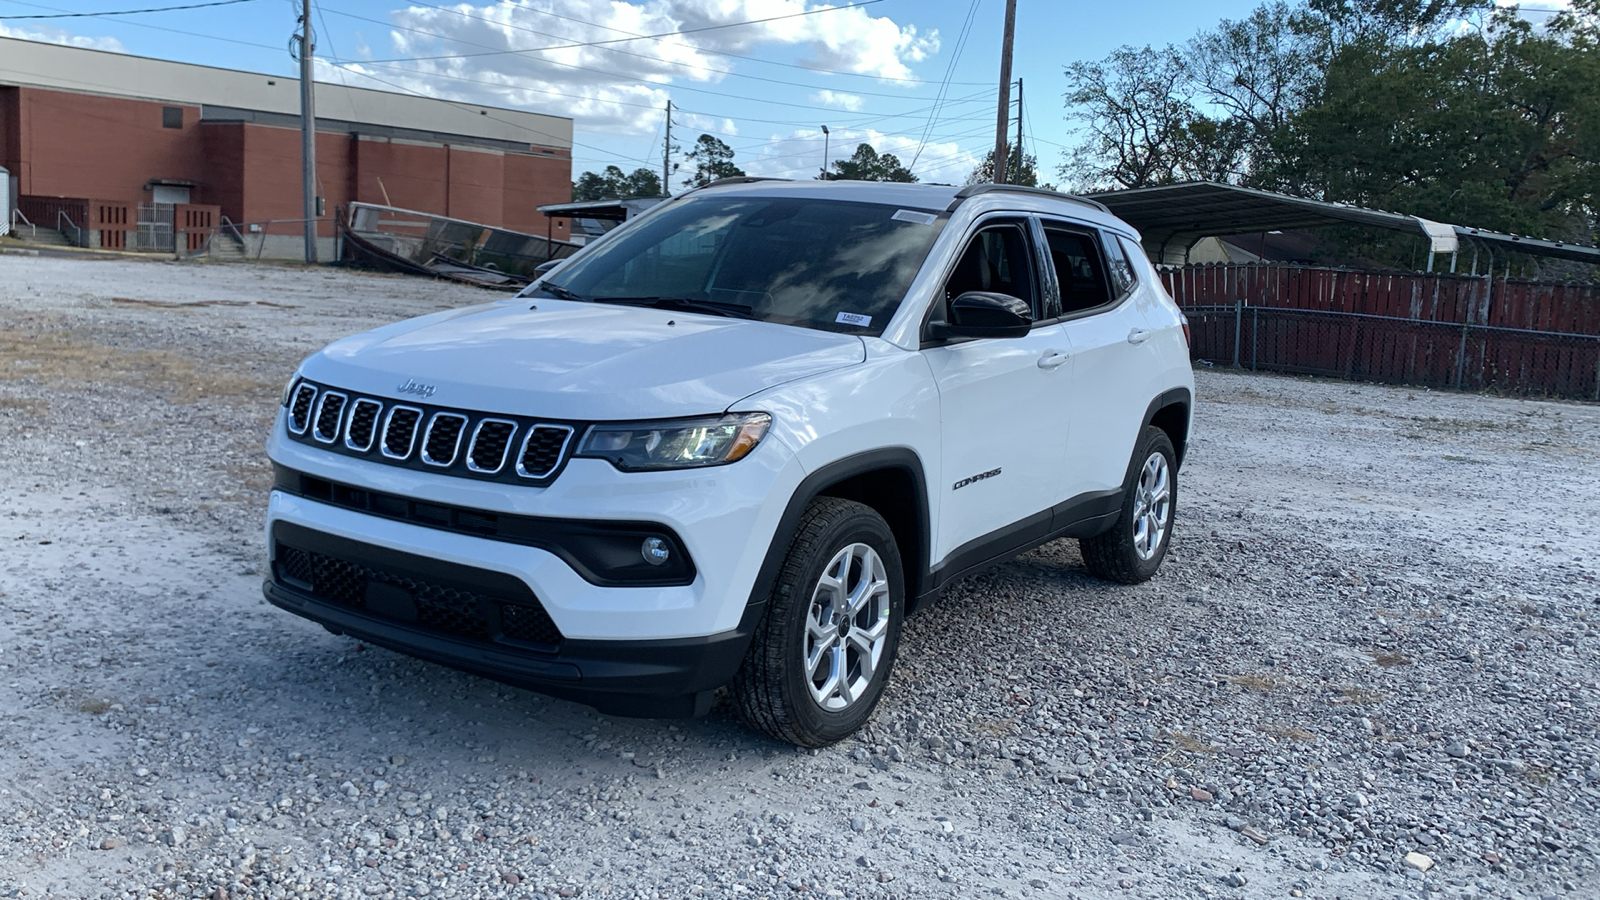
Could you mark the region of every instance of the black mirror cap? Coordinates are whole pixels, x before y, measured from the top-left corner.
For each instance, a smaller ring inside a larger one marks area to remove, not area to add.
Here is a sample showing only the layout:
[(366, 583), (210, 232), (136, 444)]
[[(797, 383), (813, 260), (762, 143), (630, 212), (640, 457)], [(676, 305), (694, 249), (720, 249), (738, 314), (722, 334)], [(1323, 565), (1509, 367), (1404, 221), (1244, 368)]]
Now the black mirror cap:
[(549, 272), (565, 260), (564, 259), (552, 259), (540, 264), (534, 268), (535, 275), (543, 275)]
[(997, 292), (969, 291), (958, 296), (950, 304), (950, 321), (930, 323), (929, 335), (935, 339), (972, 338), (1011, 338), (1027, 336), (1034, 321), (1029, 303), (1017, 297)]

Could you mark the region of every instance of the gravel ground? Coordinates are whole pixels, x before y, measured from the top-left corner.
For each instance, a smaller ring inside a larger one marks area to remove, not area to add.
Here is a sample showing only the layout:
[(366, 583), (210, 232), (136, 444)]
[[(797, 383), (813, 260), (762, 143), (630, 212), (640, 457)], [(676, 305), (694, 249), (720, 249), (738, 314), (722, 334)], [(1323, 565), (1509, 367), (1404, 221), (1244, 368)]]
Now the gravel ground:
[(724, 708), (692, 723), (621, 720), (362, 645), (264, 605), (260, 527), (269, 476), (261, 448), (281, 383), (299, 358), (340, 334), (488, 296), (470, 288), (333, 271), (0, 257), (0, 897), (843, 897), (1600, 897), (1600, 740), (1597, 735), (1600, 592), (1600, 407), (1201, 371), (1201, 403), (1172, 551), (1155, 581), (1129, 589), (1088, 580), (1073, 543), (1055, 543), (965, 582), (907, 625), (900, 666), (874, 723), (854, 740), (814, 753), (772, 743), (743, 730)]

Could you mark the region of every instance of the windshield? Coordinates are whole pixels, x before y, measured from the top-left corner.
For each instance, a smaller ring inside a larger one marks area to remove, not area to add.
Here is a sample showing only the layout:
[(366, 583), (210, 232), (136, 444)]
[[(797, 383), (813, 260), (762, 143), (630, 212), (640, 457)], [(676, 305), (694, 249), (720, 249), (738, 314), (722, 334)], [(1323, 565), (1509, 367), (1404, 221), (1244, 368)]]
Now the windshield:
[(796, 198), (704, 196), (688, 198), (613, 237), (592, 252), (565, 265), (535, 289), (565, 299), (638, 304), (739, 317), (852, 334), (880, 334), (897, 307), (945, 222), (943, 214), (879, 204)]

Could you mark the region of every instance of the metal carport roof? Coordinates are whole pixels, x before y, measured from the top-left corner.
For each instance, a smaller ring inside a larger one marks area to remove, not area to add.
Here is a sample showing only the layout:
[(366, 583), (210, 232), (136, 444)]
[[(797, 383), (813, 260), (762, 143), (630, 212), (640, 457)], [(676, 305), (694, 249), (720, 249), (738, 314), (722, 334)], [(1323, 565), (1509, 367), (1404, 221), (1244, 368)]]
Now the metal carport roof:
[(1479, 241), (1498, 249), (1600, 265), (1600, 247), (1519, 236), (1461, 226), (1443, 224), (1413, 216), (1211, 182), (1192, 182), (1087, 194), (1140, 231), (1146, 251), (1165, 264), (1183, 264), (1189, 247), (1204, 237), (1350, 224), (1394, 230), (1429, 239), (1436, 254), (1454, 252), (1461, 238)]

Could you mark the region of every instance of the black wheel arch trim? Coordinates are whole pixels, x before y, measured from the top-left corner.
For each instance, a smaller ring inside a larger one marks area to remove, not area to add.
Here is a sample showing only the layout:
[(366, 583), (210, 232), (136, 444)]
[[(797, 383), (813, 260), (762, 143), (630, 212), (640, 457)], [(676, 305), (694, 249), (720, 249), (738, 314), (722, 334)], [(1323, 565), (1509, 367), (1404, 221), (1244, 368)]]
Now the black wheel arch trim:
[(1164, 409), (1180, 405), (1185, 411), (1183, 435), (1174, 436), (1172, 441), (1176, 457), (1174, 469), (1181, 469), (1186, 454), (1188, 433), (1191, 423), (1193, 405), (1191, 390), (1186, 387), (1178, 387), (1165, 391), (1152, 400), (1145, 413), (1139, 431), (1140, 436), (1153, 423), (1157, 415)]
[(919, 538), (917, 547), (898, 547), (906, 567), (907, 612), (924, 591), (928, 579), (930, 564), (931, 528), (926, 473), (921, 457), (908, 447), (889, 447), (869, 451), (834, 461), (807, 475), (793, 492), (783, 512), (753, 586), (749, 600), (751, 604), (764, 603), (770, 594), (804, 511), (811, 502), (829, 489), (858, 476), (886, 469), (904, 471), (913, 481), (914, 515)]

